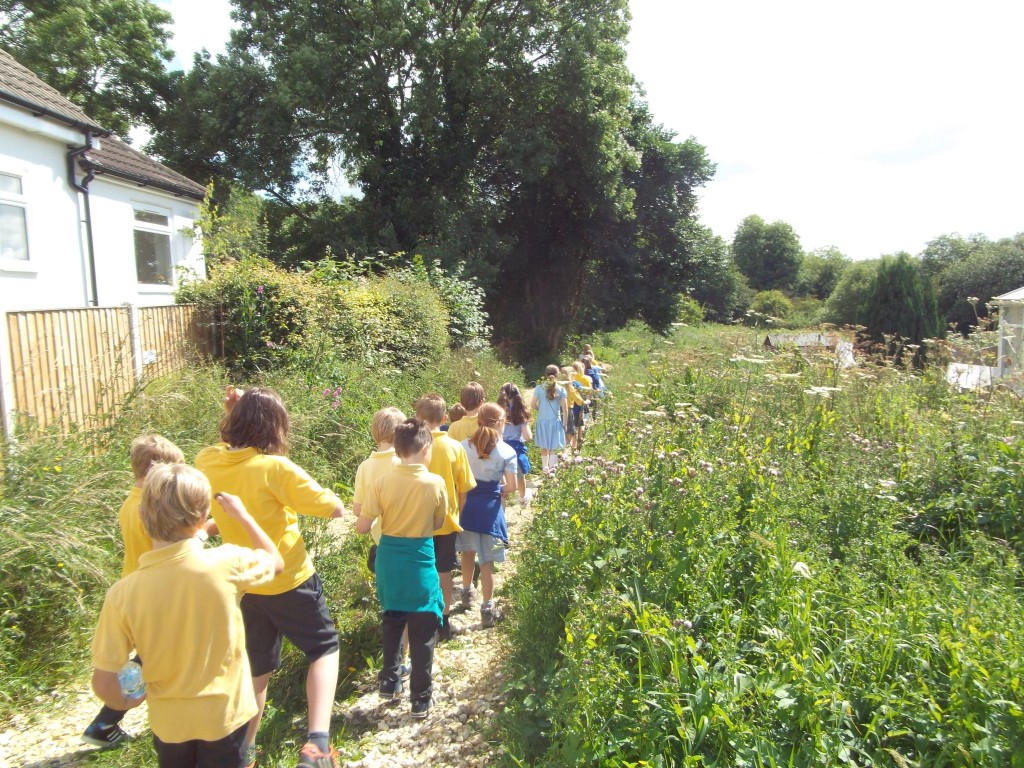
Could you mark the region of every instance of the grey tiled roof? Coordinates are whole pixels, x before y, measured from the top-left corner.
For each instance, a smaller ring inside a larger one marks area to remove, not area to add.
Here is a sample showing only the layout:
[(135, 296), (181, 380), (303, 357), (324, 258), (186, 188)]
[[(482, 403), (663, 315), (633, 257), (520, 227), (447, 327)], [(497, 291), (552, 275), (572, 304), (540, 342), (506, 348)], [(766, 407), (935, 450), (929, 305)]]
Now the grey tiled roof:
[(94, 122), (78, 107), (19, 63), (6, 51), (0, 50), (0, 100), (5, 100), (27, 109), (34, 109), (34, 113), (69, 124), (81, 130), (88, 130), (105, 135), (108, 131)]
[(140, 184), (140, 186), (152, 186), (174, 194), (200, 200), (205, 197), (205, 187), (176, 172), (111, 136), (98, 141), (100, 149), (88, 150), (82, 161), (98, 174), (107, 174)]
[(174, 194), (202, 200), (206, 191), (203, 186), (170, 169), (108, 134), (108, 130), (91, 120), (82, 110), (19, 63), (6, 51), (0, 50), (0, 99), (31, 112), (39, 117), (64, 123), (83, 131), (89, 131), (104, 137), (98, 141), (100, 148), (89, 150), (80, 162), (98, 174), (107, 174), (145, 186), (151, 186)]

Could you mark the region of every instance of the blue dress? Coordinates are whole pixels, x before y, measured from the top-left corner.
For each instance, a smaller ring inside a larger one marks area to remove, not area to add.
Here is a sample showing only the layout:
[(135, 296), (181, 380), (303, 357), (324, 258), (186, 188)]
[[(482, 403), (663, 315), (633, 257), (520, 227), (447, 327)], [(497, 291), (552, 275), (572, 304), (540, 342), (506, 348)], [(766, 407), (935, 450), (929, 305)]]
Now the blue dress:
[(567, 396), (565, 389), (561, 385), (556, 385), (556, 397), (550, 400), (547, 395), (547, 385), (538, 385), (533, 392), (539, 404), (534, 430), (534, 442), (539, 448), (552, 451), (564, 449), (566, 445), (561, 403), (566, 400)]

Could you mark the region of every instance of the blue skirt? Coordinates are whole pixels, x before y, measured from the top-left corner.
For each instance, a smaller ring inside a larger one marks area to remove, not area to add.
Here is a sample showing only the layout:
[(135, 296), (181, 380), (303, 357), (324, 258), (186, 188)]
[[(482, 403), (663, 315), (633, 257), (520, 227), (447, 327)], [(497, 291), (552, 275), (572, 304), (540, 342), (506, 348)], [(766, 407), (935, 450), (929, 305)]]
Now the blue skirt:
[(464, 530), (493, 536), (508, 543), (508, 532), (501, 500), (501, 489), (499, 481), (478, 481), (477, 486), (468, 492), (466, 502), (460, 515), (460, 525)]
[(561, 450), (566, 447), (565, 436), (565, 432), (560, 420), (553, 419), (542, 421), (538, 419), (535, 425), (534, 431), (535, 443), (539, 448), (547, 450)]
[(518, 439), (506, 439), (504, 442), (516, 451), (519, 471), (520, 475), (530, 474), (531, 466), (527, 452), (527, 448), (524, 442)]

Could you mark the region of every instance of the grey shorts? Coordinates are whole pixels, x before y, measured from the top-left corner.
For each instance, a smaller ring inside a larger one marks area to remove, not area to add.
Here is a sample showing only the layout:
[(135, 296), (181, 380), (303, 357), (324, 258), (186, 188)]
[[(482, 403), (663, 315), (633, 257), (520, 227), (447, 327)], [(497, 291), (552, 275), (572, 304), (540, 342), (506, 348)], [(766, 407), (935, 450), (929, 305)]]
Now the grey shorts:
[(476, 551), (477, 558), (480, 563), (495, 562), (505, 562), (505, 545), (502, 540), (491, 535), (468, 531), (463, 531), (458, 533), (457, 545), (460, 552)]

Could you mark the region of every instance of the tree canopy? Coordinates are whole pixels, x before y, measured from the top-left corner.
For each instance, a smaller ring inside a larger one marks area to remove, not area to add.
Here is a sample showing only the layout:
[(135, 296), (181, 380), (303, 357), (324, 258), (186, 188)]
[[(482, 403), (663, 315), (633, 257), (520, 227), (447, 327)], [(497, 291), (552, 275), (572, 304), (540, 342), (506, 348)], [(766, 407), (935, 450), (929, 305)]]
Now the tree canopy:
[(755, 290), (768, 290), (772, 289), (791, 290), (796, 282), (803, 255), (799, 239), (792, 227), (784, 222), (778, 221), (768, 224), (760, 216), (752, 215), (744, 219), (737, 228), (732, 245), (736, 265), (745, 276), (751, 288)]
[[(629, 14), (626, 0), (467, 0), (463, 3), (338, 0), (327, 14), (314, 0), (235, 0), (239, 25), (225, 57), (201, 57), (180, 84), (179, 96), (153, 148), (183, 171), (202, 178), (214, 173), (268, 192), (281, 203), (293, 231), (316, 231), (339, 257), (371, 258), (377, 251), (419, 253), (448, 267), (461, 263), (487, 287), (497, 335), (516, 336), (534, 349), (553, 350), (587, 305), (613, 324), (636, 316), (663, 327), (689, 270), (697, 189), (714, 171), (696, 141), (679, 141), (654, 122), (624, 61)], [(329, 200), (340, 175), (354, 183), (360, 195), (346, 204), (329, 206), (327, 219), (304, 202)]]
[(156, 128), (172, 81), (165, 68), (172, 55), (169, 47), (171, 15), (150, 0), (42, 0), (34, 3), (17, 0), (0, 0), (0, 46), (44, 81), (81, 108), (98, 123), (124, 138), (133, 124)]
[(866, 324), (869, 335), (880, 342), (886, 334), (896, 334), (905, 341), (920, 345), (924, 339), (943, 336), (945, 326), (939, 316), (931, 282), (922, 273), (918, 264), (909, 254), (900, 253), (894, 256), (883, 257), (878, 267), (866, 307)]

